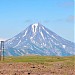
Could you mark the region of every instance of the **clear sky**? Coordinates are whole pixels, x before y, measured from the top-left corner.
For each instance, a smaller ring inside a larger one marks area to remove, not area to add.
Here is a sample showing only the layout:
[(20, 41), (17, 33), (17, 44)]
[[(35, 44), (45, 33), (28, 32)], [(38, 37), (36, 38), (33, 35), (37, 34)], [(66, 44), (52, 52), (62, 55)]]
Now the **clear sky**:
[(71, 41), (74, 41), (74, 0), (0, 0), (0, 39), (6, 39), (10, 38), (14, 36), (25, 29), (27, 27), (31, 24), (34, 23), (39, 22), (43, 25), (59, 35), (64, 38)]

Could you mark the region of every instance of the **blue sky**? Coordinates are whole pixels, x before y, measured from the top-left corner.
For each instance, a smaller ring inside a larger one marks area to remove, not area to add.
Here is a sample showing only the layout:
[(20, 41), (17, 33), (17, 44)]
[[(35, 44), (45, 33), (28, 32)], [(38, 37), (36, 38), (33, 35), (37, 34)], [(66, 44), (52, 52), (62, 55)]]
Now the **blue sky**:
[(25, 29), (27, 27), (31, 24), (34, 23), (39, 22), (43, 25), (59, 35), (64, 38), (71, 41), (74, 41), (74, 1), (72, 0), (0, 0), (0, 39), (6, 39), (10, 38), (14, 36)]

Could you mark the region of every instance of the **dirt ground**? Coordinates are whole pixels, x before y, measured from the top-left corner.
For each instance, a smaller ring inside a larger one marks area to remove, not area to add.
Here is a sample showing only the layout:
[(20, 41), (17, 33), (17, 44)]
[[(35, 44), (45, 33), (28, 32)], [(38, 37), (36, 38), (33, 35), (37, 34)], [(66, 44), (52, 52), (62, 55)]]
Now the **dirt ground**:
[[(0, 75), (75, 75), (74, 65), (69, 66), (71, 67), (65, 65), (61, 62), (57, 63), (45, 63), (45, 66), (42, 62), (41, 64), (33, 63), (21, 62), (23, 63), (19, 62), (17, 63), (0, 63)], [(48, 65), (47, 66), (47, 64), (48, 64)]]

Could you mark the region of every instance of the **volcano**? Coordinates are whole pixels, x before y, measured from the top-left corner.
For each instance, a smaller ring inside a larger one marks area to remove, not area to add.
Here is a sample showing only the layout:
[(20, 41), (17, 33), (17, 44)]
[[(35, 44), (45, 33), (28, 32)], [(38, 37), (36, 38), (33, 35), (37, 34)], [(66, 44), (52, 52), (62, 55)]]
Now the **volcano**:
[(10, 56), (17, 56), (32, 55), (36, 55), (51, 56), (66, 56), (75, 55), (74, 51), (75, 49), (74, 45), (75, 45), (74, 43), (63, 38), (58, 35), (47, 28), (39, 23), (34, 23), (36, 24), (32, 24), (23, 31), (17, 35), (5, 41), (5, 55)]

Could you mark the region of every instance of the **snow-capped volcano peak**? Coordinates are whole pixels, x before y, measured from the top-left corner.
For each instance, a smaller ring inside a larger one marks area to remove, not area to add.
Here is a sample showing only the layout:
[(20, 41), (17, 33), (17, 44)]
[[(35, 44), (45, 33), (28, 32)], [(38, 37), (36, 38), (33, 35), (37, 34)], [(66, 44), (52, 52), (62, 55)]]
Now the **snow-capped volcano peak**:
[(35, 33), (38, 27), (39, 23), (34, 23), (36, 24), (32, 24), (32, 29), (34, 33)]

